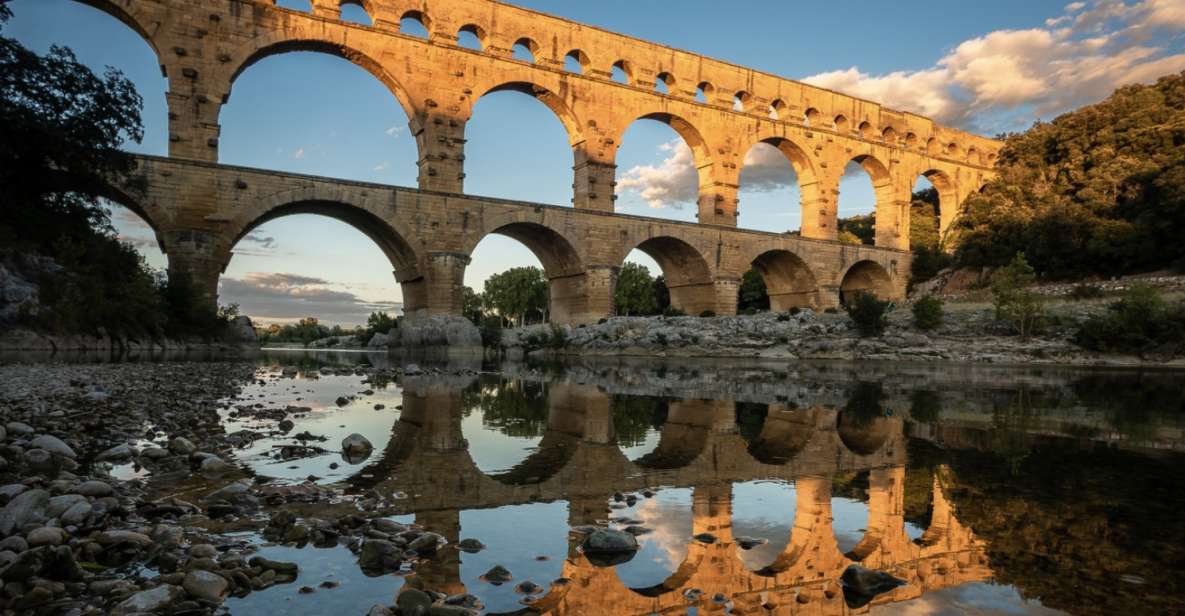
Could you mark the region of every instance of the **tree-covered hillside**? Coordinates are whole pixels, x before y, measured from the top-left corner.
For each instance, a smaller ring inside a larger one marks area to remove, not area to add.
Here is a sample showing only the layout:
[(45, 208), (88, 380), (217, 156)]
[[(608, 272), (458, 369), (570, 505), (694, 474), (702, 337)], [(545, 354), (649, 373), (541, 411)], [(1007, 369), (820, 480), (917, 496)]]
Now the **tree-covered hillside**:
[(1162, 78), (1156, 84), (1125, 86), (1101, 103), (1070, 112), (1048, 123), (1038, 123), (1024, 133), (1010, 135), (996, 165), (999, 177), (966, 201), (964, 214), (955, 226), (956, 260), (962, 266), (997, 266), (1005, 264), (1018, 252), (1023, 252), (1041, 277), (1059, 279), (1099, 275), (1108, 276), (1172, 268), (1185, 270), (1185, 73)]

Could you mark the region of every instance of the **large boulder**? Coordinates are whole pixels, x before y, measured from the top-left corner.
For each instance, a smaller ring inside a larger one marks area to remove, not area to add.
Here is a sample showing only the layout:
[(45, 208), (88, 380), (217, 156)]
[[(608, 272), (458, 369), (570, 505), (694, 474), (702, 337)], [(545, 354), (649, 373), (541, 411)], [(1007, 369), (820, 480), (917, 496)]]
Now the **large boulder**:
[(185, 598), (185, 591), (179, 587), (168, 584), (163, 584), (152, 589), (141, 591), (133, 595), (115, 607), (111, 614), (117, 616), (146, 613), (155, 613), (162, 612), (171, 605)]
[(248, 316), (243, 315), (235, 318), (229, 325), (227, 332), (227, 338), (230, 342), (234, 342), (246, 344), (258, 344), (259, 342), (255, 329), (252, 322)]
[(43, 523), (46, 519), (46, 511), (51, 497), (48, 491), (38, 489), (21, 492), (9, 502), (0, 513), (0, 535), (7, 536), (29, 523)]
[(386, 348), (389, 346), (391, 338), (388, 333), (375, 333), (367, 344), (367, 348), (378, 349)]
[(416, 349), (438, 347), (465, 348), (476, 349), (481, 347), (481, 337), (479, 329), (469, 320), (463, 317), (448, 315), (432, 315), (410, 319), (405, 319), (399, 329), (399, 346), (405, 349)]
[(622, 531), (606, 529), (597, 529), (588, 535), (582, 545), (582, 551), (589, 561), (596, 566), (605, 567), (621, 564), (632, 559), (639, 548), (637, 540), (632, 534)]

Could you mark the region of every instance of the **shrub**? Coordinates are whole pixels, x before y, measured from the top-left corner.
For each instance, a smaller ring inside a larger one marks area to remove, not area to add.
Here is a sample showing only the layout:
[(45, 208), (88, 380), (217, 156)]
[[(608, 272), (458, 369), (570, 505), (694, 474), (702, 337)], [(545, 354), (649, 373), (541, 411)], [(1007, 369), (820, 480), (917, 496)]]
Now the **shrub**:
[(1069, 297), (1076, 300), (1098, 299), (1104, 296), (1104, 290), (1098, 285), (1087, 283), (1083, 283), (1074, 286), (1069, 293)]
[(851, 301), (845, 307), (857, 330), (862, 337), (870, 337), (882, 335), (887, 325), (887, 316), (891, 303), (877, 299), (875, 295), (862, 291), (855, 294)]
[(502, 317), (498, 316), (487, 316), (482, 321), (480, 329), (481, 339), (483, 347), (490, 348), (497, 348), (501, 346), (503, 323)]
[(1036, 280), (1035, 272), (1025, 257), (1024, 253), (1017, 253), (1010, 263), (996, 272), (992, 279), (991, 287), (997, 319), (1013, 326), (1022, 338), (1028, 338), (1040, 328), (1045, 317), (1044, 301), (1042, 297), (1026, 288)]
[(803, 310), (799, 307), (796, 306), (789, 309), (788, 314), (792, 316), (800, 314)]
[(775, 319), (779, 322), (785, 322), (790, 320), (791, 315), (787, 313), (778, 313)]
[(915, 302), (912, 308), (913, 320), (915, 327), (924, 331), (929, 331), (941, 326), (944, 317), (943, 302), (932, 295), (928, 295)]
[(824, 310), (825, 315), (826, 314), (838, 314), (838, 309), (834, 307), (829, 307)]
[(701, 312), (699, 316), (702, 318), (708, 318), (715, 317), (716, 315), (715, 311), (709, 310), (705, 310)]
[(565, 347), (567, 343), (567, 333), (564, 328), (557, 324), (553, 323), (551, 326), (551, 334), (547, 341), (548, 345), (549, 346), (554, 349), (560, 349)]
[(1175, 355), (1185, 350), (1185, 302), (1170, 306), (1155, 288), (1139, 283), (1127, 290), (1119, 300), (1108, 307), (1107, 313), (1093, 317), (1082, 324), (1075, 336), (1076, 343), (1091, 350), (1136, 353), (1159, 350)]
[(686, 314), (683, 310), (676, 308), (672, 306), (668, 306), (668, 307), (664, 309), (662, 315), (665, 317), (675, 317), (686, 316)]

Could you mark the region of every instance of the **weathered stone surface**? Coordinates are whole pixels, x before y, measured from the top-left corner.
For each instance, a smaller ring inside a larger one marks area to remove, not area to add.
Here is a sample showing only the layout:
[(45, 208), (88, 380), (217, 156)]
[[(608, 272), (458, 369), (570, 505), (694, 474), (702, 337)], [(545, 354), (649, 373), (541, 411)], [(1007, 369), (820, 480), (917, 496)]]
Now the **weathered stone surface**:
[(75, 458), (76, 454), (73, 449), (60, 439), (51, 435), (42, 435), (35, 437), (31, 442), (31, 446), (42, 449), (52, 454), (71, 458)]
[(13, 498), (0, 513), (0, 535), (7, 536), (26, 524), (44, 521), (50, 498), (49, 493), (44, 490), (37, 489), (25, 491)]
[(224, 577), (212, 572), (200, 570), (195, 570), (187, 573), (181, 587), (191, 596), (197, 599), (214, 603), (220, 603), (226, 596), (229, 591), (229, 583)]
[(184, 598), (186, 592), (175, 585), (163, 584), (152, 589), (138, 592), (116, 606), (112, 612), (112, 616), (128, 616), (141, 613), (155, 613), (160, 612), (174, 603)]

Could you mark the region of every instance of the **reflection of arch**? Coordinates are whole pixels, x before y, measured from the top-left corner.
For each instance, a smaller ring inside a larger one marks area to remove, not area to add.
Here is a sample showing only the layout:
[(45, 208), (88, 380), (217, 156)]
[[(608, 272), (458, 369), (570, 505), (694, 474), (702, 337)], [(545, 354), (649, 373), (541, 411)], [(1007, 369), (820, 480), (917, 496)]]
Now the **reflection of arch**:
[(548, 430), (543, 436), (534, 452), (509, 470), (501, 473), (486, 475), (500, 483), (510, 485), (535, 485), (543, 482), (559, 473), (570, 461), (579, 443), (580, 437), (556, 430)]
[[(412, 119), (416, 117), (415, 107), (409, 95), (396, 79), (387, 72), (377, 60), (366, 53), (348, 46), (323, 40), (307, 39), (284, 39), (285, 34), (278, 31), (272, 34), (257, 37), (240, 47), (235, 57), (245, 58), (235, 69), (228, 83), (232, 89), (234, 83), (246, 69), (266, 58), (275, 55), (300, 51), (324, 53), (342, 58), (362, 68), (380, 80), (395, 96), (408, 118)], [(230, 91), (225, 94), (223, 102), (229, 101)], [(422, 153), (424, 144), (418, 144)]]
[(859, 455), (871, 455), (877, 452), (888, 440), (893, 428), (891, 419), (885, 417), (865, 418), (858, 417), (847, 411), (841, 411), (837, 417), (837, 432), (842, 442), (851, 451)]
[(818, 287), (816, 279), (809, 267), (802, 259), (793, 253), (785, 250), (770, 250), (758, 256), (751, 264), (760, 273), (766, 285), (770, 303), (770, 311), (779, 312), (796, 307), (817, 307), (819, 302)]
[(681, 563), (677, 570), (660, 583), (653, 586), (641, 588), (630, 588), (633, 592), (646, 597), (659, 597), (673, 591), (684, 588), (699, 571), (706, 555), (706, 547), (692, 540), (687, 546), (688, 555)]
[(762, 576), (771, 577), (799, 566), (804, 558), (809, 558), (814, 554), (820, 555), (829, 553), (835, 550), (836, 542), (831, 523), (831, 501), (832, 483), (829, 478), (814, 476), (802, 476), (795, 481), (795, 515), (789, 543), (781, 554), (769, 565), (755, 573)]
[[(583, 139), (579, 120), (560, 96), (541, 86), (527, 82), (513, 81), (494, 86), (486, 91), (481, 96), (496, 92), (509, 91), (521, 93), (538, 100), (550, 109), (563, 125), (568, 136), (570, 145), (580, 143)], [(481, 100), (478, 96), (476, 100)]]
[(394, 221), (386, 220), (362, 207), (341, 201), (340, 196), (332, 190), (300, 189), (274, 195), (262, 208), (253, 208), (239, 216), (230, 225), (233, 240), (225, 247), (229, 250), (254, 229), (271, 220), (294, 214), (313, 214), (326, 216), (346, 223), (368, 236), (385, 254), (398, 274), (399, 280), (408, 280), (418, 277), (418, 261), (423, 252), (418, 247), (417, 237)]
[(818, 409), (793, 409), (781, 404), (770, 404), (762, 424), (761, 431), (748, 444), (747, 450), (751, 456), (759, 462), (770, 465), (785, 465), (806, 447), (814, 433), (818, 415)]
[(682, 468), (688, 465), (702, 454), (711, 432), (711, 412), (702, 401), (685, 400), (672, 402), (668, 406), (667, 417), (660, 430), (661, 434), (659, 442), (655, 450), (633, 461), (636, 466), (646, 469), (663, 470)]
[(668, 236), (661, 236), (648, 239), (638, 244), (635, 248), (645, 253), (657, 262), (661, 270), (670, 293), (671, 306), (690, 314), (698, 314), (706, 310), (715, 310), (714, 286), (711, 269), (706, 258), (695, 247), (683, 240)]
[(891, 277), (884, 267), (873, 261), (864, 260), (853, 264), (844, 275), (840, 288), (840, 301), (846, 305), (858, 292), (865, 292), (870, 293), (880, 298), (885, 298), (891, 296), (893, 290)]

